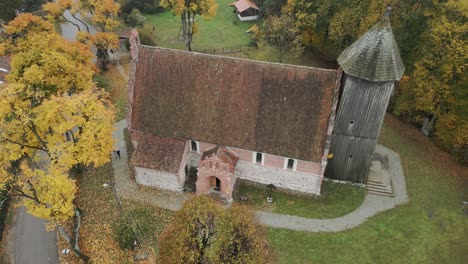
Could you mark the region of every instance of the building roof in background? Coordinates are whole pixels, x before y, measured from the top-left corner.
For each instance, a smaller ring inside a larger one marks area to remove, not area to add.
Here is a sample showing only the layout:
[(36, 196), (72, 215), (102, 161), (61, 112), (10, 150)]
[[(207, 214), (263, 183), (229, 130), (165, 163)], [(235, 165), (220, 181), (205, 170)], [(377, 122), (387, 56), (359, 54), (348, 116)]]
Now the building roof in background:
[(323, 154), (329, 117), (332, 111), (332, 103), (338, 75), (337, 71), (307, 67), (270, 63), (195, 53), (169, 49), (139, 45), (135, 77), (131, 122), (131, 129), (177, 138), (191, 139), (215, 144), (262, 152), (299, 159), (320, 162)]
[(388, 8), (381, 20), (349, 47), (344, 50), (338, 58), (338, 62), (343, 69), (345, 73), (357, 77), (370, 81), (391, 81), (400, 80), (405, 70), (392, 30), (389, 19), (390, 12), (391, 8)]
[(239, 12), (242, 12), (250, 8), (252, 8), (256, 10), (259, 10), (258, 6), (254, 3), (248, 0), (239, 0), (235, 2), (234, 5)]

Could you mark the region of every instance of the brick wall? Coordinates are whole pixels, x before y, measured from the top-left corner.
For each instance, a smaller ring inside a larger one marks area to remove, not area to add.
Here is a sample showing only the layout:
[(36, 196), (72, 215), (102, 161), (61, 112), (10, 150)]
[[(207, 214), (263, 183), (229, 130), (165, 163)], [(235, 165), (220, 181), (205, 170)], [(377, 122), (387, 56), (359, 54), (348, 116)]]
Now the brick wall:
[(177, 174), (150, 169), (135, 166), (135, 176), (136, 182), (142, 185), (154, 187), (177, 192), (181, 192), (183, 188), (183, 182), (179, 182)]
[[(296, 171), (299, 172), (309, 174), (320, 175), (321, 169), (321, 163), (300, 160), (296, 160)], [(283, 169), (284, 167), (286, 157), (285, 157), (263, 153), (264, 157), (264, 162), (263, 166), (276, 168)], [(196, 166), (200, 156), (205, 151), (217, 145), (212, 144), (204, 142), (198, 142), (197, 140), (199, 149), (198, 148), (198, 153), (193, 153), (193, 152), (189, 146), (188, 151), (192, 153), (190, 163), (189, 161), (190, 166)], [(255, 159), (255, 154), (256, 152), (248, 150), (230, 147), (231, 150), (239, 156), (239, 160), (247, 162), (254, 163)], [(198, 155), (193, 155), (195, 154), (200, 154)], [(190, 145), (190, 143), (187, 144)]]
[[(263, 165), (255, 162), (255, 152), (249, 150), (234, 148), (229, 148), (240, 157), (234, 173), (236, 177), (264, 184), (273, 184), (278, 187), (305, 193), (320, 195), (321, 183), (323, 178), (322, 169), (322, 165), (319, 163), (300, 160), (296, 160), (297, 165), (295, 166), (296, 170), (284, 169), (284, 166), (286, 157), (284, 157), (263, 153), (264, 157)], [(215, 146), (214, 144), (202, 142), (198, 142), (198, 152), (193, 151), (188, 146), (187, 153), (186, 163), (190, 166), (196, 167), (200, 159), (203, 152)], [(187, 145), (190, 146), (190, 140)]]
[(238, 161), (235, 172), (235, 174), (238, 178), (260, 183), (263, 184), (273, 184), (277, 187), (296, 191), (306, 193), (320, 195), (320, 186), (321, 178), (320, 176), (306, 173), (296, 172), (289, 170), (280, 169), (272, 167), (262, 166), (256, 165), (250, 162)]

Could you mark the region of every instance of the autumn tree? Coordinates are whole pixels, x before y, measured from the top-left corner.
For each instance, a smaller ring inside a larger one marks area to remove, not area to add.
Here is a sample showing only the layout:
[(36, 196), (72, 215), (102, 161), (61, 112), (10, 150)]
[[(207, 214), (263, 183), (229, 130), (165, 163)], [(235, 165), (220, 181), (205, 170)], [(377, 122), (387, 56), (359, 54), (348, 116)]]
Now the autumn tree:
[(185, 203), (181, 209), (176, 213), (173, 221), (166, 229), (161, 236), (159, 242), (160, 248), (159, 259), (161, 263), (239, 263), (266, 263), (266, 248), (264, 235), (261, 228), (255, 221), (254, 214), (246, 208), (235, 206), (231, 209), (227, 210), (223, 210), (220, 205), (215, 204), (211, 198), (205, 195), (201, 195)]
[(314, 34), (317, 15), (313, 11), (313, 6), (311, 1), (303, 0), (288, 0), (286, 4), (282, 7), (282, 13), (289, 16), (294, 19), (293, 26), (297, 28), (301, 34), (301, 40), (304, 45), (310, 44), (313, 34)]
[(185, 41), (186, 50), (191, 51), (191, 45), (193, 34), (197, 32), (198, 28), (198, 24), (195, 17), (198, 15), (207, 17), (211, 17), (215, 15), (217, 8), (217, 4), (215, 0), (161, 0), (161, 4), (163, 7), (171, 9), (174, 15), (180, 15), (181, 19), (181, 28), (182, 36)]
[[(94, 88), (92, 77), (95, 71), (92, 61), (92, 54), (89, 46), (80, 43), (66, 41), (53, 30), (53, 26), (39, 17), (29, 14), (22, 14), (9, 23), (5, 28), (6, 39), (0, 50), (8, 53), (12, 56), (11, 71), (7, 78), (8, 82), (0, 90), (0, 180), (0, 185), (8, 187), (11, 194), (24, 197), (23, 203), (31, 214), (49, 220), (52, 227), (57, 227), (79, 255), (86, 259), (79, 249), (76, 239), (76, 234), (72, 236), (66, 234), (62, 227), (64, 222), (73, 216), (79, 220), (80, 210), (73, 204), (77, 189), (77, 182), (70, 177), (70, 169), (84, 165), (98, 167), (108, 162), (113, 143), (112, 137), (114, 110), (107, 98), (107, 94)], [(11, 164), (21, 162), (20, 170), (10, 170)]]
[(266, 242), (263, 230), (256, 221), (254, 212), (244, 206), (234, 204), (230, 209), (225, 211), (218, 221), (217, 237), (221, 239), (216, 239), (213, 244), (212, 257), (212, 263), (228, 263), (232, 264), (257, 263), (267, 263)]
[(435, 119), (435, 134), (445, 145), (459, 151), (467, 148), (468, 137), (467, 133), (468, 129), (467, 108), (468, 100), (466, 68), (468, 42), (466, 37), (468, 30), (468, 10), (455, 0), (440, 5), (431, 12), (426, 12), (430, 19), (429, 23), (430, 27), (422, 36), (421, 53), (425, 55), (414, 64), (414, 70), (407, 78), (405, 85), (401, 85), (398, 92), (402, 95), (397, 99), (396, 113), (409, 117), (412, 121), (421, 124), (424, 117)]
[(283, 59), (286, 54), (292, 57), (298, 56), (303, 52), (302, 38), (301, 33), (298, 28), (294, 26), (294, 19), (287, 14), (283, 14), (278, 17), (274, 16), (269, 18), (265, 21), (265, 25), (263, 29), (260, 34), (260, 39), (268, 44), (277, 48), (279, 53), (279, 62), (283, 63)]
[[(117, 17), (120, 7), (120, 5), (113, 0), (80, 0), (76, 1), (66, 0), (59, 0), (54, 2), (50, 2), (43, 5), (43, 9), (47, 12), (47, 18), (55, 23), (68, 22), (73, 24), (77, 27), (78, 31), (82, 31), (77, 37), (80, 42), (96, 46), (96, 56), (98, 60), (98, 65), (100, 69), (107, 70), (107, 66), (109, 62), (109, 55), (108, 50), (118, 48), (119, 43), (117, 33), (116, 35), (113, 31), (119, 24)], [(99, 32), (93, 35), (90, 31), (89, 26), (76, 15), (79, 14), (83, 16), (91, 15), (92, 23), (98, 27)], [(63, 14), (67, 10), (77, 20), (81, 22), (86, 30), (84, 32), (79, 25), (67, 19)]]

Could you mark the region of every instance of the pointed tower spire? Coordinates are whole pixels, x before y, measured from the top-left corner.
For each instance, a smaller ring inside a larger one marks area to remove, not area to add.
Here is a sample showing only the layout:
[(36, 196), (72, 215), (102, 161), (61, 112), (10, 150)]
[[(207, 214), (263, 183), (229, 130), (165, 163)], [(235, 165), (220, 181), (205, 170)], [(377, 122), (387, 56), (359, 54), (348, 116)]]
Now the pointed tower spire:
[(402, 62), (392, 30), (389, 18), (391, 10), (389, 5), (385, 13), (377, 24), (375, 25), (355, 42), (341, 53), (338, 59), (338, 63), (343, 69), (346, 74), (356, 77), (375, 82), (388, 81), (395, 81), (400, 80), (404, 72), (405, 68)]

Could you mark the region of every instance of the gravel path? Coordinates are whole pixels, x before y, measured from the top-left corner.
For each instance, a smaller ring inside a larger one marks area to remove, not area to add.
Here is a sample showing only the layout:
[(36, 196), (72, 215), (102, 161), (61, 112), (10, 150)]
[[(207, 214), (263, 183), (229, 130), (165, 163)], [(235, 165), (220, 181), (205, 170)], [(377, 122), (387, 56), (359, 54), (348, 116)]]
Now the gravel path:
[(182, 194), (178, 194), (173, 192), (156, 190), (149, 188), (145, 188), (140, 186), (130, 179), (130, 176), (128, 164), (128, 156), (123, 135), (123, 131), (127, 126), (126, 120), (122, 120), (116, 124), (116, 129), (112, 135), (116, 142), (115, 149), (120, 150), (121, 158), (119, 159), (113, 159), (114, 179), (114, 183), (119, 197), (124, 199), (147, 203), (163, 208), (174, 211), (178, 210), (181, 206), (184, 200), (189, 198)]
[[(392, 186), (395, 197), (387, 197), (368, 194), (360, 207), (354, 211), (344, 216), (331, 219), (312, 219), (288, 215), (257, 211), (257, 216), (260, 223), (266, 226), (293, 230), (315, 232), (338, 232), (355, 227), (363, 223), (369, 218), (377, 214), (409, 201), (406, 189), (406, 185), (399, 155), (391, 150), (377, 144), (376, 152), (388, 156), (389, 164), (389, 172), (392, 176)], [(139, 187), (135, 182), (131, 180), (127, 160), (127, 154), (123, 134), (123, 129), (127, 127), (126, 119), (116, 123), (116, 130), (113, 137), (116, 141), (116, 146), (121, 152), (121, 159), (114, 159), (113, 163), (115, 182), (119, 196), (132, 200), (150, 203), (156, 206), (171, 210), (178, 210), (184, 201), (189, 197), (181, 194)]]

